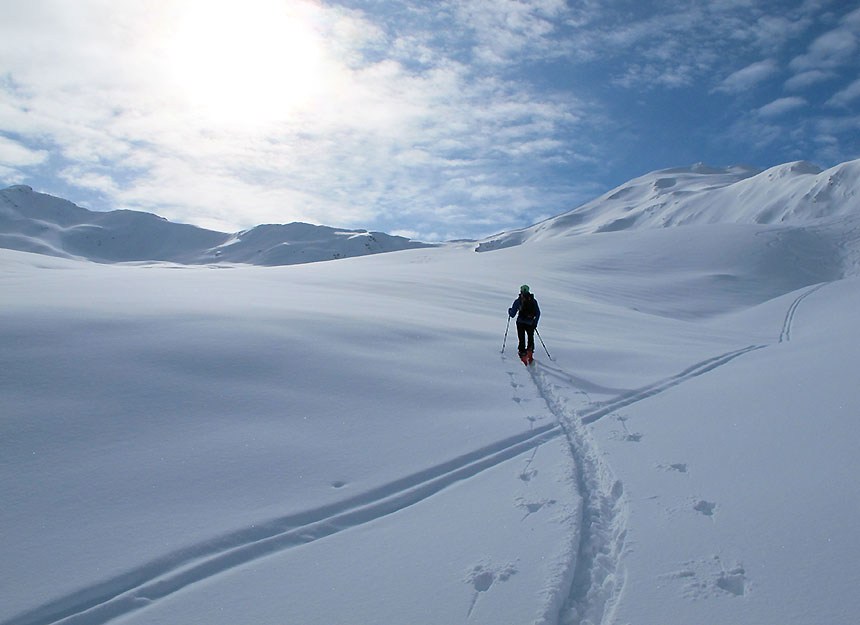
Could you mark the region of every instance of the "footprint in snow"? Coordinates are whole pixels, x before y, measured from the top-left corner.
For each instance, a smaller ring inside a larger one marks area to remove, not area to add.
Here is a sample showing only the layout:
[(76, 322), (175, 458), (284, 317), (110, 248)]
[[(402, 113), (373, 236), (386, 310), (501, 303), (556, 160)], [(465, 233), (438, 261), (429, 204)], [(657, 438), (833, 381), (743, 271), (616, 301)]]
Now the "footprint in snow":
[(549, 507), (554, 505), (558, 502), (554, 499), (529, 502), (522, 498), (517, 498), (516, 506), (525, 510), (527, 514), (520, 520), (524, 520), (529, 516), (538, 512), (545, 507)]
[(644, 436), (644, 434), (637, 432), (631, 432), (627, 426), (628, 418), (620, 415), (616, 417), (616, 418), (623, 428), (623, 432), (614, 431), (609, 435), (613, 440), (617, 440), (625, 442), (640, 442)]
[(641, 442), (644, 437), (644, 434), (637, 432), (631, 432), (625, 429), (624, 433), (616, 430), (610, 433), (610, 438), (613, 440), (623, 442)]
[(713, 516), (715, 509), (717, 505), (716, 503), (703, 500), (699, 500), (692, 508), (704, 515), (709, 517)]
[(494, 568), (484, 564), (475, 565), (469, 572), (465, 581), (473, 586), (475, 592), (470, 606), (468, 611), (467, 618), (472, 614), (480, 594), (488, 591), (496, 582), (505, 582), (518, 572), (514, 563), (510, 563), (500, 568)]
[(693, 600), (729, 595), (737, 597), (744, 596), (751, 588), (743, 565), (739, 563), (727, 570), (723, 565), (719, 556), (715, 555), (711, 558), (688, 562), (679, 570), (658, 576), (663, 579), (674, 580), (683, 583), (683, 591), (686, 598)]
[(519, 479), (524, 482), (529, 482), (538, 475), (538, 471), (535, 469), (529, 469), (521, 472), (518, 476)]
[(730, 570), (721, 572), (716, 581), (716, 586), (721, 589), (735, 596), (744, 596), (747, 584), (744, 567), (738, 566)]

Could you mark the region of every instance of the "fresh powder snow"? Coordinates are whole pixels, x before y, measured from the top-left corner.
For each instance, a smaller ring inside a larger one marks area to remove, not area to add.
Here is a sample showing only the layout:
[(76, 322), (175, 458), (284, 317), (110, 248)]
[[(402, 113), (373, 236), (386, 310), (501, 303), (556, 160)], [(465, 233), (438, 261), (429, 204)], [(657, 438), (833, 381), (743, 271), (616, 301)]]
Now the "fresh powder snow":
[[(95, 213), (21, 186), (0, 191), (0, 325), (0, 625), (205, 623), (225, 624), (722, 624), (856, 623), (860, 609), (858, 406), (860, 275), (860, 160), (825, 171), (801, 162), (764, 171), (699, 165), (650, 173), (564, 215), (483, 241), (427, 246), (378, 234), (308, 226), (267, 226), (231, 235), (175, 224), (144, 213)], [(529, 283), (543, 310), (535, 365), (523, 367), (506, 311), (522, 283)]]

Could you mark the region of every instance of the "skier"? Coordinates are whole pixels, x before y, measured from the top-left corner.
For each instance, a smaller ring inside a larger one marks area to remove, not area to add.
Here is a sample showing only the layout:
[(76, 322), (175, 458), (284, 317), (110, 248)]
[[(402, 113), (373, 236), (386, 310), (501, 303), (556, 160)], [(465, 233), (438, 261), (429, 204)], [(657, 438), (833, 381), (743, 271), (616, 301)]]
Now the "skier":
[[(508, 312), (511, 318), (517, 315), (518, 351), (519, 356), (526, 366), (533, 362), (534, 340), (534, 335), (540, 315), (540, 310), (536, 299), (530, 291), (530, 287), (524, 284), (520, 288), (520, 294), (514, 301)], [(529, 339), (526, 345), (526, 334)]]

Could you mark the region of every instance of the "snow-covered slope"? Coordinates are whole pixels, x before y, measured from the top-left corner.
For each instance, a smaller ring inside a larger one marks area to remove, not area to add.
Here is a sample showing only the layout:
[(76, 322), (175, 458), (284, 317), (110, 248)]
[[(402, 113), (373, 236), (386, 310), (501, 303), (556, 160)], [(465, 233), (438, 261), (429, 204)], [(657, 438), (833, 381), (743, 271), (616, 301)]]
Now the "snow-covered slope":
[(508, 232), (490, 238), (479, 245), (479, 251), (487, 251), (519, 244), (536, 238), (637, 229), (646, 229), (697, 224), (741, 223), (805, 225), (819, 221), (860, 214), (860, 159), (841, 164), (826, 171), (803, 161), (780, 165), (760, 173), (747, 167), (713, 168), (704, 165), (656, 171), (635, 179), (569, 212), (524, 229)]
[(360, 230), (344, 230), (301, 223), (259, 226), (247, 231), (229, 234), (171, 222), (150, 213), (124, 210), (108, 212), (93, 212), (61, 199), (35, 192), (28, 186), (16, 186), (0, 191), (0, 247), (63, 257), (85, 259), (98, 262), (163, 261), (191, 264), (220, 262), (262, 265), (281, 265), (312, 262), (428, 246), (427, 244), (383, 233)]
[[(858, 435), (860, 334), (855, 325), (860, 283), (814, 267), (834, 267), (844, 238), (817, 249), (778, 226), (711, 225), (582, 236), (577, 247), (560, 237), (481, 255), (468, 244), (290, 267), (224, 269), (97, 265), (5, 250), (0, 253), (0, 415), (0, 552), (0, 624), (13, 625), (60, 623), (306, 623), (512, 623), (644, 623), (773, 625), (796, 622), (853, 623), (858, 610)], [(516, 359), (513, 332), (502, 350), (507, 307), (521, 282), (530, 282), (543, 311), (538, 361), (529, 371)]]
[[(631, 228), (571, 237), (543, 236), (484, 255), (468, 243), (283, 267), (96, 264), (17, 251), (0, 251), (0, 625), (205, 623), (209, 625), (523, 624), (558, 625), (784, 625), (788, 623), (855, 624), (860, 611), (859, 456), (860, 368), (860, 277), (850, 277), (860, 248), (854, 197), (846, 194), (847, 206), (831, 199), (832, 219), (774, 223), (692, 223), (682, 228)], [(521, 283), (530, 283), (543, 311), (535, 366), (522, 367), (506, 312)]]

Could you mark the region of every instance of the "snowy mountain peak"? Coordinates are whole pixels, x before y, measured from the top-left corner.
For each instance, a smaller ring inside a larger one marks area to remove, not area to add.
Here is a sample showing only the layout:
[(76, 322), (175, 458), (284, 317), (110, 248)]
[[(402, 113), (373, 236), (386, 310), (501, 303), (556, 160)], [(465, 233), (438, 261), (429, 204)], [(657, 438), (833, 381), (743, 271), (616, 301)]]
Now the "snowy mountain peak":
[(550, 236), (566, 236), (634, 229), (648, 229), (697, 224), (736, 223), (803, 225), (817, 220), (842, 218), (857, 213), (860, 194), (860, 159), (844, 163), (825, 171), (806, 161), (788, 163), (760, 172), (748, 166), (716, 168), (699, 163), (691, 167), (659, 170), (634, 179), (569, 212), (524, 229), (501, 234), (479, 243), (478, 252), (499, 249)]
[(819, 175), (823, 170), (816, 165), (805, 161), (796, 161), (772, 167), (763, 173), (769, 178), (772, 179), (780, 177), (786, 177), (798, 175)]

